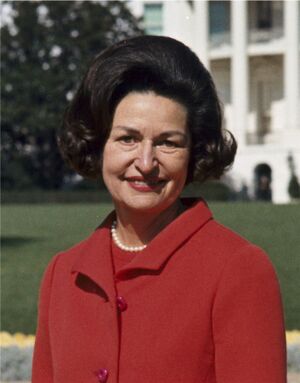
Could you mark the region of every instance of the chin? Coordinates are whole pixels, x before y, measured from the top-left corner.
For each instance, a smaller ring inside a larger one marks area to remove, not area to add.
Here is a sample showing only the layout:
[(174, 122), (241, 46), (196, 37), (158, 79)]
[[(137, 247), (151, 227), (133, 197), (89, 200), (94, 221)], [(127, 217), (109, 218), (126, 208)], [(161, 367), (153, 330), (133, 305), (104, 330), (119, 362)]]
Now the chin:
[(144, 198), (146, 197), (140, 198), (136, 197), (129, 201), (123, 201), (122, 206), (122, 208), (128, 210), (128, 211), (143, 213), (153, 213), (158, 214), (162, 212), (167, 209), (175, 202), (176, 198), (165, 199), (161, 200), (160, 199)]

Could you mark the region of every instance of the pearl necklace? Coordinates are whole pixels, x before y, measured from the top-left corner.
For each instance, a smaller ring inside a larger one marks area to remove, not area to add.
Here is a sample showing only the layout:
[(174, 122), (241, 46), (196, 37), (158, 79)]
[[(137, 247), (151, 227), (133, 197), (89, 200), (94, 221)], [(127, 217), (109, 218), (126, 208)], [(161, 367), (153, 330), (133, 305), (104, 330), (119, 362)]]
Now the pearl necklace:
[(137, 246), (127, 246), (122, 243), (119, 238), (116, 231), (116, 221), (115, 221), (112, 223), (111, 230), (112, 237), (116, 245), (121, 249), (125, 251), (132, 252), (136, 252), (144, 250), (147, 246), (145, 243), (145, 245)]

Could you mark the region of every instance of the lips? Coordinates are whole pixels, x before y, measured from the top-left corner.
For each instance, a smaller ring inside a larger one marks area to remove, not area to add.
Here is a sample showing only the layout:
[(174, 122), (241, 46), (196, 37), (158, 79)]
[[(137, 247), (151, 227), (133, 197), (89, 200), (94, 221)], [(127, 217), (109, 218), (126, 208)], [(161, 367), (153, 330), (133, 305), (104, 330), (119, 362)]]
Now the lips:
[(165, 180), (161, 179), (146, 179), (138, 177), (131, 177), (125, 179), (132, 188), (139, 191), (144, 191), (144, 192), (157, 190), (158, 189), (163, 186), (166, 182)]
[(152, 178), (134, 177), (126, 177), (125, 180), (127, 180), (129, 182), (133, 182), (137, 184), (145, 184), (152, 185), (160, 183), (165, 182), (165, 180), (161, 178)]

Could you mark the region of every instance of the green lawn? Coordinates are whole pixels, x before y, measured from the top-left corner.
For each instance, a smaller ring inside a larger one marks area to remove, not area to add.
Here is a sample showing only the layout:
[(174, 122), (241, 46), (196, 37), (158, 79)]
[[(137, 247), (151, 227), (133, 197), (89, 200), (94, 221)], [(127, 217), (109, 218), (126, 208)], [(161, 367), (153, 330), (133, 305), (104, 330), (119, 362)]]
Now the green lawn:
[[(2, 212), (2, 304), (1, 311), (2, 329), (11, 332), (21, 331), (25, 333), (34, 333), (36, 324), (36, 305), (40, 280), (43, 272), (51, 257), (59, 251), (66, 249), (86, 237), (102, 220), (112, 207), (108, 202), (100, 204), (51, 204), (3, 205)], [(300, 205), (275, 205), (260, 203), (209, 203), (216, 217), (222, 223), (230, 227), (266, 250), (269, 254), (277, 271), (281, 284), (285, 308), (287, 329), (300, 328), (300, 238), (298, 225), (300, 221)]]

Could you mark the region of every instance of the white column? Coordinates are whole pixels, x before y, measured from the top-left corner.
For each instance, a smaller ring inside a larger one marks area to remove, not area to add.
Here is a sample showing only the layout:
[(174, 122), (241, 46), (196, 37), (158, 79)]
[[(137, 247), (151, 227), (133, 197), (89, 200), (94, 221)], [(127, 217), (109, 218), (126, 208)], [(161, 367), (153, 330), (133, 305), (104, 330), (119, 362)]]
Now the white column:
[(247, 124), (249, 91), (248, 76), (248, 66), (247, 43), (247, 0), (231, 0), (231, 37), (232, 47), (231, 70), (231, 87), (233, 119), (233, 132), (238, 142), (239, 146), (244, 146), (246, 141), (246, 136)]
[(199, 57), (205, 67), (209, 69), (209, 13), (208, 4), (209, 6), (208, 0), (203, 0), (199, 1), (194, 1), (194, 15), (193, 19), (194, 29), (194, 33), (193, 37), (194, 39), (194, 44), (193, 44), (195, 52)]
[(284, 93), (286, 105), (286, 129), (291, 130), (300, 129), (300, 115), (299, 111), (300, 107), (299, 96), (300, 71), (299, 60), (299, 4), (298, 0), (286, 0), (284, 3), (284, 22), (285, 44), (284, 67)]
[(192, 17), (192, 9), (188, 2), (184, 0), (172, 0), (170, 1), (163, 1), (163, 15), (164, 35), (174, 38), (182, 42), (192, 48), (193, 39), (192, 36), (192, 25), (191, 21)]

